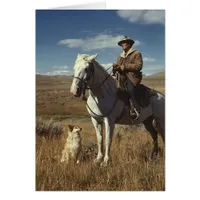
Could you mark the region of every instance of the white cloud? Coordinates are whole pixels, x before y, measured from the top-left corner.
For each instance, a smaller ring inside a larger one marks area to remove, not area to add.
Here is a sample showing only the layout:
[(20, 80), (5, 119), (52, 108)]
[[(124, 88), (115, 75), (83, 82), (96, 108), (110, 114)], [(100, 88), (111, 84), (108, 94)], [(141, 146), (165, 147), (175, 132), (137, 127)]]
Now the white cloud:
[(44, 75), (51, 75), (49, 76), (56, 75), (73, 75), (73, 71), (71, 70), (55, 70), (48, 72), (44, 73)]
[[(58, 43), (58, 44), (63, 45), (65, 45), (70, 48), (81, 48), (86, 51), (91, 50), (101, 49), (108, 48), (118, 48), (118, 47), (117, 43), (125, 36), (121, 35), (116, 35), (116, 36), (104, 34), (101, 34), (94, 37), (88, 37), (84, 39), (68, 39), (60, 40)], [(136, 46), (140, 45), (140, 41), (136, 40), (134, 46)]]
[(100, 64), (106, 69), (112, 66), (113, 63), (109, 63), (105, 64)]
[(156, 61), (156, 59), (149, 57), (144, 57), (143, 60), (145, 62), (152, 62)]
[(56, 69), (61, 69), (59, 70), (69, 69), (71, 67), (67, 66), (54, 66), (51, 68)]
[(143, 75), (148, 76), (149, 76), (155, 73), (146, 73)]
[(109, 63), (105, 64), (101, 64), (101, 67), (102, 65), (105, 69), (105, 71), (106, 69), (108, 73), (111, 73), (112, 69), (112, 64), (114, 63)]
[(165, 24), (165, 11), (163, 10), (137, 10), (133, 11), (129, 10), (119, 10), (118, 12), (117, 10), (117, 15), (123, 19), (127, 20), (132, 23), (139, 22), (139, 23), (150, 24)]
[(48, 72), (41, 73), (41, 74), (46, 75), (52, 76), (55, 75), (73, 75), (73, 69), (72, 69), (68, 66), (66, 65), (62, 65), (64, 66), (54, 66), (50, 68)]

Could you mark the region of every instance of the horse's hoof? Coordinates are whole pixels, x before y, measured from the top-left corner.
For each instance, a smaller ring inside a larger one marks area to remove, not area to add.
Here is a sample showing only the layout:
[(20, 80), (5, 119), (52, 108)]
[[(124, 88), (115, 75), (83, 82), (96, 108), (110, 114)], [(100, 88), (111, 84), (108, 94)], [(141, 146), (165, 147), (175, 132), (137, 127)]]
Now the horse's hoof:
[(80, 160), (77, 160), (76, 165), (80, 165)]
[(160, 157), (160, 153), (157, 151), (153, 151), (151, 155), (151, 160), (156, 159)]
[(110, 164), (108, 162), (104, 161), (99, 165), (102, 167), (106, 167)]
[(102, 162), (102, 158), (95, 158), (94, 161), (95, 164), (100, 164)]

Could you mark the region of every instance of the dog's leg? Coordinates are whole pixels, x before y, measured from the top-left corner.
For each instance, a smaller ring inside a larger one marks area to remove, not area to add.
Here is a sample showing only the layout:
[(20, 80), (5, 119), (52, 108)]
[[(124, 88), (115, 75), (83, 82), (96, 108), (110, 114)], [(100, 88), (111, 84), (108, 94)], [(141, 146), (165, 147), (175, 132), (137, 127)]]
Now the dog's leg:
[(62, 154), (60, 162), (61, 162), (61, 163), (65, 161), (65, 155), (66, 151), (65, 153), (66, 149), (65, 146), (63, 150), (62, 149)]
[(61, 163), (65, 161), (63, 160), (65, 160), (63, 154), (60, 161)]
[(68, 163), (69, 161), (69, 154), (65, 148), (62, 152), (62, 155), (61, 162), (65, 162)]
[(98, 123), (92, 116), (91, 119), (94, 127), (96, 131), (97, 141), (98, 149), (98, 153), (96, 159), (93, 161), (96, 163), (100, 163), (102, 161), (103, 155), (103, 134), (102, 136), (103, 130), (103, 124)]
[(110, 148), (112, 141), (113, 134), (114, 128), (114, 123), (108, 120), (108, 118), (105, 118), (104, 122), (105, 124), (105, 130), (106, 128), (105, 135), (105, 153), (104, 160), (101, 164), (101, 166), (107, 166), (110, 158)]
[(62, 151), (61, 163), (64, 162), (68, 162), (69, 158), (67, 146), (67, 140), (64, 146), (64, 149)]
[(70, 153), (66, 152), (65, 157), (65, 162), (68, 163), (69, 163), (69, 154)]

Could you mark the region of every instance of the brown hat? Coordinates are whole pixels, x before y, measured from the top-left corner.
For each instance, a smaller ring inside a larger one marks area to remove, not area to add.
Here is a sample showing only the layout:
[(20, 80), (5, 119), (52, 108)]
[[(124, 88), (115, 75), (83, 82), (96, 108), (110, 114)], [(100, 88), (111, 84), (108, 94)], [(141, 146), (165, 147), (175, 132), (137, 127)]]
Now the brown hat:
[(125, 42), (129, 43), (131, 46), (136, 42), (129, 37), (127, 36), (123, 36), (125, 37), (121, 39), (118, 43), (118, 44), (120, 47), (122, 43)]

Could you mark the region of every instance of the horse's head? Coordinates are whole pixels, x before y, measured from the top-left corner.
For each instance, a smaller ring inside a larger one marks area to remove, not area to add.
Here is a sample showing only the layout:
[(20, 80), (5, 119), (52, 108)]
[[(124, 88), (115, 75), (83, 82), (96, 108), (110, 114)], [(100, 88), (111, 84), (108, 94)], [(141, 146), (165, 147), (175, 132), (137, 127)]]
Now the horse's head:
[(85, 86), (89, 85), (89, 81), (90, 82), (94, 72), (94, 67), (93, 62), (97, 56), (97, 54), (93, 55), (82, 54), (78, 54), (77, 58), (75, 62), (74, 71), (74, 76), (70, 91), (75, 97), (80, 97), (84, 87)]

